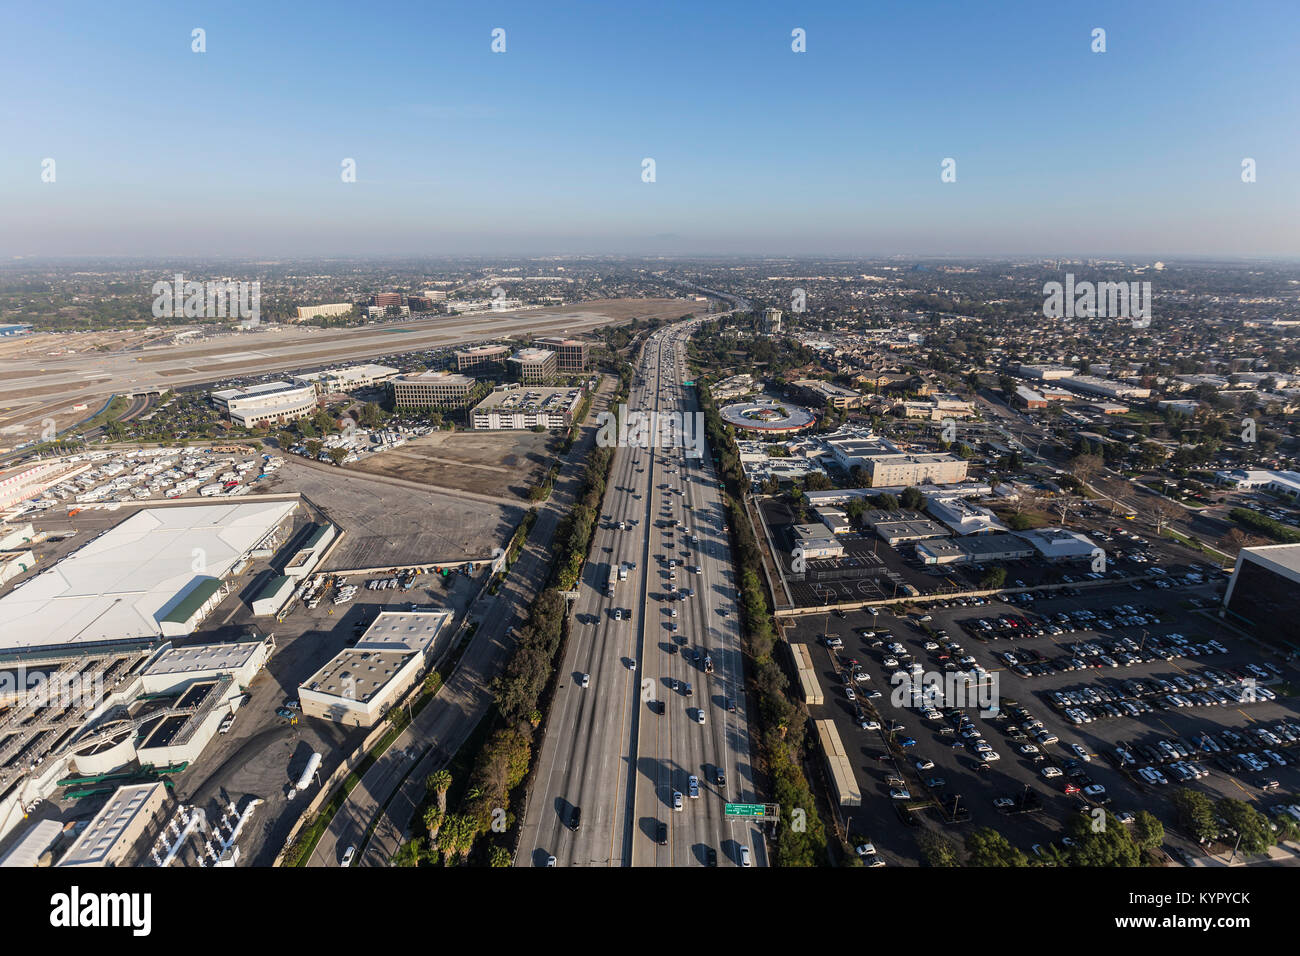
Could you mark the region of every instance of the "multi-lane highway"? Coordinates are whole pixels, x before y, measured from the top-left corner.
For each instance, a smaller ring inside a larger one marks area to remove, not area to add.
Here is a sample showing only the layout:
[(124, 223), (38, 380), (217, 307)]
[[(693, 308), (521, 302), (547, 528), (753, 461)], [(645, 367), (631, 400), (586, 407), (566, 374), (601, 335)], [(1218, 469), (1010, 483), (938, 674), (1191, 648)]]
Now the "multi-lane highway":
[[(680, 325), (654, 334), (646, 343), (628, 401), (628, 412), (684, 413), (690, 417), (685, 443), (653, 432), (648, 447), (616, 446), (609, 488), (575, 604), (571, 635), (541, 753), (538, 777), (525, 817), (517, 865), (605, 865), (672, 866), (766, 864), (766, 854), (759, 826), (724, 817), (724, 802), (757, 802), (752, 776), (734, 577), (720, 497), (691, 390), (683, 389), (683, 344), (690, 328)], [(691, 797), (690, 776), (697, 778), (699, 796)]]

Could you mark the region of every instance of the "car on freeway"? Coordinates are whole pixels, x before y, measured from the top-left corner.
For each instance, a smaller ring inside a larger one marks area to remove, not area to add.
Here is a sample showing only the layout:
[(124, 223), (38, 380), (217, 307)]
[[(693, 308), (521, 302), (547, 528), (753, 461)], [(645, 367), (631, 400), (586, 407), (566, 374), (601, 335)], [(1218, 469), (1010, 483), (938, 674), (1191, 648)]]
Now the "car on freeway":
[(691, 774), (688, 778), (688, 790), (689, 796), (693, 799), (698, 798), (700, 794), (699, 780), (697, 776)]
[(587, 672), (581, 675), (580, 682), (580, 687), (586, 688), (590, 686), (590, 676)]
[(658, 821), (656, 829), (656, 843), (661, 846), (667, 845), (668, 839), (668, 828), (666, 822)]
[(341, 859), (340, 864), (341, 867), (350, 867), (355, 856), (356, 850), (356, 845), (348, 846)]
[(696, 722), (700, 725), (705, 725), (706, 721), (705, 714), (703, 708), (697, 708), (696, 713)]
[(672, 794), (672, 806), (675, 811), (683, 811), (683, 793), (674, 790)]
[(557, 858), (553, 855), (548, 855), (547, 860), (545, 866), (548, 868), (553, 868), (557, 867)]
[(752, 865), (750, 850), (748, 846), (741, 845), (740, 850), (740, 859), (742, 867), (751, 867)]

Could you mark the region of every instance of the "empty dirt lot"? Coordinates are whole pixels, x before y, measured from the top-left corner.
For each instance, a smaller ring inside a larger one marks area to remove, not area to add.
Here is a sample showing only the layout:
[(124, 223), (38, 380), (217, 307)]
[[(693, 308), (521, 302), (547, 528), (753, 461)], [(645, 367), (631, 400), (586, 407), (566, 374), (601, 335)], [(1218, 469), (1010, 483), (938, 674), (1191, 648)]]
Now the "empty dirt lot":
[(528, 431), (487, 432), (462, 431), (458, 432), (437, 432), (417, 438), (398, 448), (383, 452), (348, 466), (348, 470), (419, 482), (433, 488), (443, 488), (526, 501), (529, 490), (540, 481), (552, 461), (559, 437), (548, 433), (539, 434)]

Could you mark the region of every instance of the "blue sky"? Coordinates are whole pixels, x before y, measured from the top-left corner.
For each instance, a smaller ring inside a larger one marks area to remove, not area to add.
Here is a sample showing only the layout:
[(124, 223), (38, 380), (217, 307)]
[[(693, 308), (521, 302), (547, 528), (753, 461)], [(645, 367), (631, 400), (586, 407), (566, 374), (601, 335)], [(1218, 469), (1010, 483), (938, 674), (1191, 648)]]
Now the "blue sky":
[[(1300, 256), (1300, 3), (1143, 2), (1139, 3), (964, 2), (744, 3), (166, 3), (19, 5), (11, 0), (0, 52), (0, 255), (690, 254), (1079, 254)], [(1258, 182), (1241, 183), (1242, 158), (1257, 160)], [(1106, 29), (1107, 53), (1090, 52), (1092, 28)], [(957, 182), (940, 183), (940, 162), (956, 159)], [(343, 158), (356, 159), (357, 183), (340, 182)], [(190, 52), (194, 27), (206, 29), (207, 53)], [(795, 26), (807, 31), (807, 53), (790, 51)], [(489, 49), (496, 26), (506, 30), (506, 53)], [(41, 162), (55, 159), (56, 182), (41, 183)], [(656, 160), (656, 183), (640, 180), (645, 157)]]

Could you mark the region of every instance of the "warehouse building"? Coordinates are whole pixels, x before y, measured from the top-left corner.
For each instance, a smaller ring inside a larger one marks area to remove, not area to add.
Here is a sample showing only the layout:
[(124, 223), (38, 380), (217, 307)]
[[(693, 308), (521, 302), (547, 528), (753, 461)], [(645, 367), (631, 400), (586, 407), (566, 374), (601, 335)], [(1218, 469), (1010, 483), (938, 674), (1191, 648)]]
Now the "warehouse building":
[(166, 787), (160, 782), (119, 787), (57, 863), (58, 867), (113, 867), (131, 864), (135, 848), (150, 831), (155, 821), (160, 821), (170, 802)]
[(1059, 528), (1042, 528), (1034, 530), (1018, 532), (1018, 536), (1031, 545), (1042, 559), (1051, 563), (1090, 560), (1097, 548), (1093, 541), (1081, 533)]
[(285, 575), (276, 575), (270, 577), (252, 601), (250, 607), (255, 616), (277, 616), (284, 607), (295, 590), (295, 579)]
[(452, 613), (431, 607), (406, 611), (383, 611), (379, 615), (354, 646), (343, 649), (298, 688), (303, 715), (353, 726), (372, 727), (418, 680), (426, 668), (435, 664), (450, 645)]
[(143, 509), (105, 532), (0, 599), (0, 650), (68, 649), (68, 645), (107, 642), (153, 641), (190, 634), (220, 599), (231, 571), (267, 540), (276, 537), (297, 508), (297, 500), (266, 500)]

